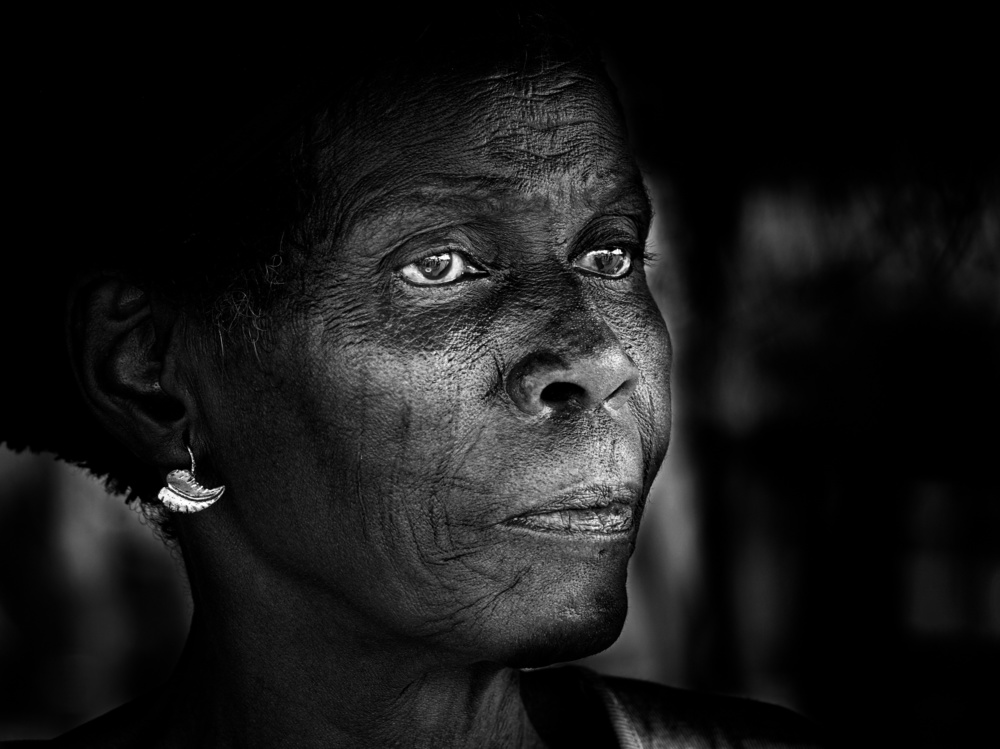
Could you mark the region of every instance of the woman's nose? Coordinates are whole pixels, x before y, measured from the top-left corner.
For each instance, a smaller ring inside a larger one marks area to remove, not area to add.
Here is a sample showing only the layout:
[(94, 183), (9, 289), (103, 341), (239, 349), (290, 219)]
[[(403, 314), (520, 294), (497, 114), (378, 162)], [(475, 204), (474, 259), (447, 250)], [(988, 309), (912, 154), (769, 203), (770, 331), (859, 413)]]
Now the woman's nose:
[(505, 382), (507, 392), (519, 410), (529, 414), (539, 414), (546, 410), (563, 411), (574, 409), (588, 410), (604, 407), (616, 411), (622, 407), (638, 384), (639, 374), (634, 364), (619, 346), (613, 345), (579, 355), (568, 355), (545, 351), (536, 351), (524, 357), (511, 368)]

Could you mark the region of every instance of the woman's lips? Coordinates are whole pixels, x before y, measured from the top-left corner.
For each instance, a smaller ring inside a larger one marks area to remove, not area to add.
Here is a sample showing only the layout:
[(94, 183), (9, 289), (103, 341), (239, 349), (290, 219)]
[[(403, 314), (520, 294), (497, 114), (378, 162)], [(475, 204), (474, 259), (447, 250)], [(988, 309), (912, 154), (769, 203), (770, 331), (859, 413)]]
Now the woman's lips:
[(631, 506), (623, 503), (614, 503), (605, 507), (597, 508), (566, 510), (534, 514), (522, 515), (509, 520), (507, 524), (541, 531), (574, 534), (607, 535), (622, 534), (630, 531), (634, 521), (634, 511)]
[(594, 486), (582, 491), (575, 491), (560, 495), (553, 500), (507, 520), (505, 524), (540, 531), (569, 534), (604, 535), (626, 534), (632, 530), (635, 520), (635, 511), (639, 503), (640, 491), (632, 486), (615, 487), (607, 486)]

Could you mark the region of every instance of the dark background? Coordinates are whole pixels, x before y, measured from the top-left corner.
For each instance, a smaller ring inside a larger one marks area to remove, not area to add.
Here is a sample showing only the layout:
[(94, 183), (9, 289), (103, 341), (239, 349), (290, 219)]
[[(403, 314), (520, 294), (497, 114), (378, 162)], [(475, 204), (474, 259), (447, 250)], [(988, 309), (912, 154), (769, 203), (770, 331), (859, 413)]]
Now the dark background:
[[(788, 704), (843, 735), (846, 745), (937, 747), (997, 745), (1000, 684), (1000, 202), (996, 113), (997, 47), (985, 18), (952, 12), (879, 18), (841, 8), (772, 17), (672, 10), (658, 16), (610, 19), (601, 25), (611, 72), (618, 82), (636, 150), (658, 209), (652, 283), (675, 340), (675, 439), (654, 492), (633, 563), (631, 615), (621, 642), (591, 662), (603, 670)], [(54, 735), (164, 679), (181, 645), (190, 610), (177, 561), (117, 499), (106, 499), (98, 485), (46, 458), (0, 454), (0, 738)]]

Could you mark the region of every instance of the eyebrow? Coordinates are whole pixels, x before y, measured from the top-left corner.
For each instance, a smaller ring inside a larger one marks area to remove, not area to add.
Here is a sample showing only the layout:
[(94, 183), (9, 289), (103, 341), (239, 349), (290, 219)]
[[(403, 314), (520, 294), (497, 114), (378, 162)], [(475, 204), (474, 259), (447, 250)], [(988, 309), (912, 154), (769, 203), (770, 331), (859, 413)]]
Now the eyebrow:
[[(342, 207), (341, 237), (350, 237), (363, 226), (371, 226), (381, 221), (404, 222), (407, 217), (419, 217), (426, 226), (414, 234), (437, 230), (462, 223), (471, 215), (498, 214), (549, 203), (549, 196), (543, 191), (526, 190), (512, 180), (492, 177), (459, 178), (443, 175), (421, 175), (420, 183), (409, 189), (393, 189), (378, 193)], [(653, 209), (646, 186), (637, 172), (611, 174), (602, 186), (584, 192), (583, 202), (596, 213), (620, 211), (648, 226), (652, 219)], [(442, 221), (433, 222), (435, 215)]]

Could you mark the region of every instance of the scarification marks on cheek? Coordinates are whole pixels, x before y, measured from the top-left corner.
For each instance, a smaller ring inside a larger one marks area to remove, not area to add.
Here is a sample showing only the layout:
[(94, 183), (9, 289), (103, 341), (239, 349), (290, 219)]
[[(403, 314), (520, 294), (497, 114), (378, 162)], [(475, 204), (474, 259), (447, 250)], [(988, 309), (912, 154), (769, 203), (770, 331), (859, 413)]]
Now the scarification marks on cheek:
[(449, 441), (448, 449), (444, 450), (439, 458), (438, 467), (438, 475), (442, 477), (444, 483), (451, 487), (459, 486), (463, 483), (461, 477), (466, 475), (468, 458), (479, 450), (481, 440), (486, 427), (484, 423), (474, 422), (471, 426), (456, 432), (454, 427), (456, 419), (452, 418), (451, 422), (453, 433)]
[(366, 542), (371, 544), (372, 540), (369, 530), (371, 522), (367, 509), (367, 504), (365, 494), (365, 488), (363, 476), (364, 462), (364, 456), (362, 443), (358, 441), (355, 458), (356, 462), (355, 466), (354, 485), (355, 501), (359, 509), (362, 533)]
[(479, 641), (483, 637), (491, 637), (498, 621), (509, 625), (512, 598), (531, 570), (523, 569), (510, 578), (505, 578), (500, 587), (491, 584), (481, 585), (476, 581), (460, 583), (451, 589), (452, 595), (449, 600), (425, 612), (420, 627), (425, 636), (446, 636), (457, 630), (463, 631), (471, 642)]
[(522, 560), (512, 559), (508, 549), (496, 540), (485, 541), (476, 533), (467, 538), (454, 523), (449, 508), (459, 493), (454, 486), (442, 488), (449, 493), (430, 492), (429, 499), (408, 516), (410, 538), (405, 541), (420, 551), (420, 577), (413, 579), (413, 568), (405, 569), (401, 564), (398, 571), (412, 580), (411, 596), (423, 610), (421, 628), (425, 634), (446, 634), (460, 627), (474, 634), (488, 626), (489, 621), (510, 606), (509, 594), (519, 586), (531, 568)]
[(487, 592), (477, 598), (471, 606), (464, 607), (459, 611), (473, 614), (478, 621), (486, 622), (496, 617), (511, 606), (511, 599), (531, 572), (531, 566), (527, 565), (519, 569), (512, 578), (509, 572), (505, 571), (497, 575), (496, 581), (508, 580), (507, 584), (499, 588), (489, 587)]

